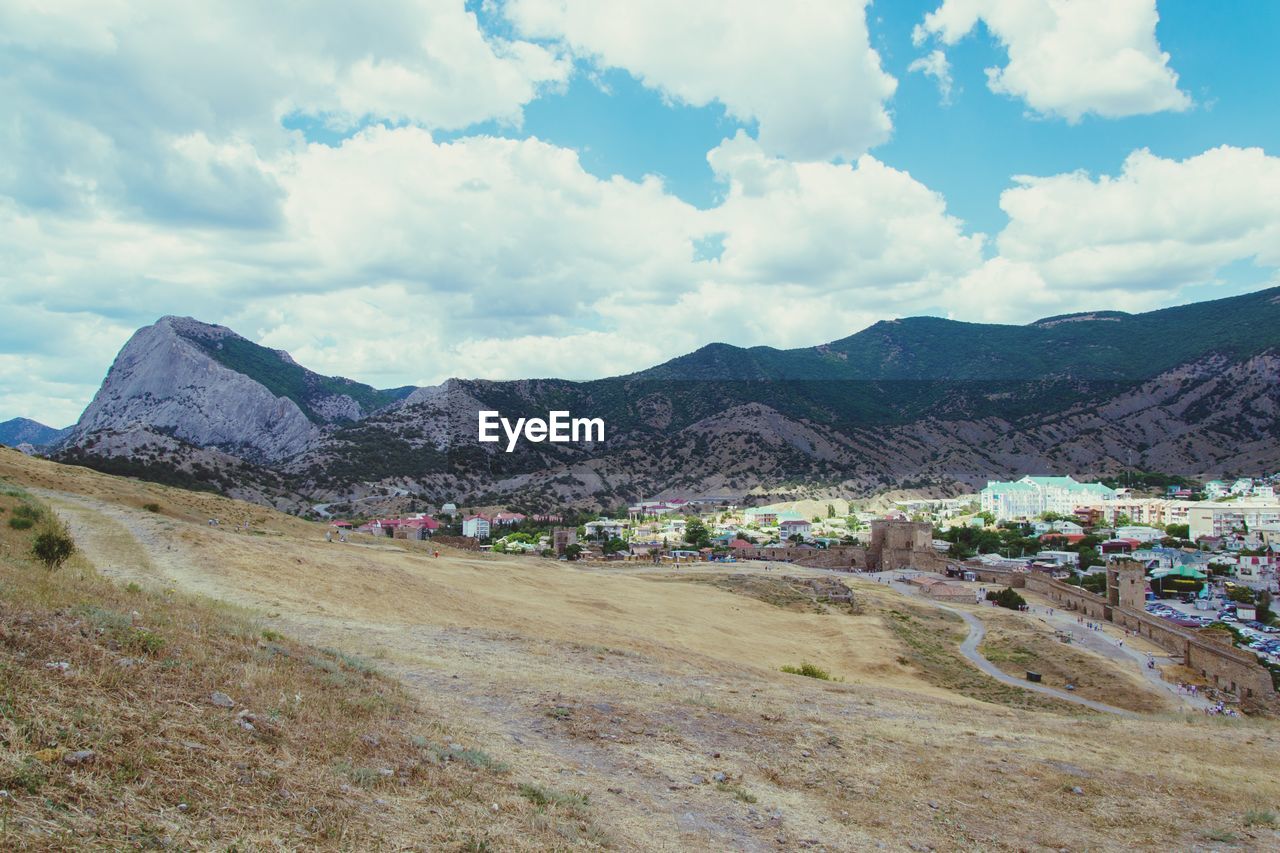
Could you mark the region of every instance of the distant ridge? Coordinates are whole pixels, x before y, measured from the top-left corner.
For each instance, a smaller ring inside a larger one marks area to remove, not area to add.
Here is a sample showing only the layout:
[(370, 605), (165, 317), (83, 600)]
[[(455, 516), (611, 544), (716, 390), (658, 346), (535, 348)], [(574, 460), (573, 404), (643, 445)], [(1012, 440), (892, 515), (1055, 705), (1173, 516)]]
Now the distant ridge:
[(56, 429), (27, 418), (19, 417), (0, 423), (0, 444), (14, 446), (25, 443), (41, 448), (54, 445), (70, 433), (72, 428)]

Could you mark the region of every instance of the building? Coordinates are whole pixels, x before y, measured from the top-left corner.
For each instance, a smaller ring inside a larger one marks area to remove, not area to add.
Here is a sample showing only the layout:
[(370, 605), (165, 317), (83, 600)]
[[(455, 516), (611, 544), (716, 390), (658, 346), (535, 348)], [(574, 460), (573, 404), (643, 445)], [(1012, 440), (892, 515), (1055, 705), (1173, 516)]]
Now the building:
[(1187, 522), (1189, 529), (1189, 538), (1194, 541), (1202, 537), (1217, 537), (1237, 532), (1254, 531), (1280, 522), (1280, 502), (1211, 502), (1188, 504)]
[(526, 520), (526, 515), (516, 512), (499, 512), (493, 516), (490, 523), (494, 526), (505, 526), (516, 525)]
[(568, 546), (572, 545), (577, 543), (577, 534), (576, 529), (556, 527), (552, 531), (552, 548), (557, 555), (563, 555)]
[(743, 515), (747, 523), (768, 526), (778, 523), (779, 519), (779, 515), (778, 511), (765, 508), (759, 509), (752, 508), (744, 511)]
[(1115, 532), (1115, 537), (1125, 539), (1136, 539), (1142, 542), (1148, 542), (1157, 541), (1163, 539), (1165, 535), (1163, 531), (1151, 527), (1138, 525), (1118, 527)]
[(614, 538), (621, 538), (625, 527), (624, 522), (602, 518), (595, 521), (588, 522), (584, 525), (585, 535), (587, 539), (602, 541)]
[(792, 536), (798, 535), (805, 539), (810, 535), (811, 523), (803, 519), (788, 519), (783, 521), (779, 522), (779, 539), (784, 542), (790, 541)]
[(990, 481), (980, 493), (980, 507), (982, 511), (992, 513), (998, 520), (1034, 518), (1048, 511), (1070, 516), (1080, 506), (1093, 506), (1115, 500), (1117, 492), (1099, 483), (1079, 483), (1071, 477), (1041, 477), (1028, 476), (1016, 481)]
[(462, 526), (462, 535), (477, 539), (485, 539), (489, 538), (491, 529), (490, 521), (482, 515), (467, 516), (463, 521)]

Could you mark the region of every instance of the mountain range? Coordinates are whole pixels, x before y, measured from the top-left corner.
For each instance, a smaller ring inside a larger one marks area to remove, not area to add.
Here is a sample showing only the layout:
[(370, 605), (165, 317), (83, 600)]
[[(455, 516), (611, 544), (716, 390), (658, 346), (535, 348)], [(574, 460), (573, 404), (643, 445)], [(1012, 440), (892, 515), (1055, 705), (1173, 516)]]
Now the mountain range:
[[(1138, 314), (1104, 311), (1050, 317), (1023, 326), (967, 323), (930, 317), (884, 321), (828, 345), (788, 350), (713, 344), (639, 373), (590, 381), (451, 379), (436, 387), (383, 389), (306, 370), (284, 352), (263, 347), (224, 327), (171, 316), (139, 330), (121, 350), (91, 404), (55, 451), (59, 458), (110, 471), (221, 491), (297, 511), (317, 502), (339, 508), (385, 495), (470, 505), (506, 505), (535, 510), (571, 504), (604, 508), (651, 496), (715, 494), (760, 499), (785, 495), (863, 495), (900, 487), (941, 495), (972, 490), (991, 477), (1054, 472), (1100, 477), (1135, 468), (1198, 477), (1280, 468), (1280, 287), (1250, 294)], [(514, 454), (476, 440), (476, 412), (495, 409), (506, 417), (543, 416), (553, 408), (605, 419), (606, 441), (576, 445), (523, 443)]]

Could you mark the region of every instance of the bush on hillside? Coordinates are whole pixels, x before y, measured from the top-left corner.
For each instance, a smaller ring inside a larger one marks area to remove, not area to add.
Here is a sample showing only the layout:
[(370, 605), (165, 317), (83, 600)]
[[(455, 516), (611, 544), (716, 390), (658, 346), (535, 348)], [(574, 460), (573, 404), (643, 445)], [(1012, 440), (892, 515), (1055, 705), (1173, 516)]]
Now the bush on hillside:
[(37, 534), (32, 546), (32, 554), (50, 570), (55, 570), (68, 560), (75, 551), (75, 545), (65, 525), (51, 526)]
[(826, 671), (815, 665), (806, 662), (801, 664), (799, 667), (788, 665), (781, 666), (781, 671), (790, 674), (794, 674), (826, 681), (832, 680), (832, 676)]
[(987, 600), (995, 602), (998, 606), (1013, 610), (1017, 610), (1025, 606), (1026, 602), (1023, 597), (1010, 587), (1006, 587), (998, 592), (993, 591), (989, 591), (986, 596)]

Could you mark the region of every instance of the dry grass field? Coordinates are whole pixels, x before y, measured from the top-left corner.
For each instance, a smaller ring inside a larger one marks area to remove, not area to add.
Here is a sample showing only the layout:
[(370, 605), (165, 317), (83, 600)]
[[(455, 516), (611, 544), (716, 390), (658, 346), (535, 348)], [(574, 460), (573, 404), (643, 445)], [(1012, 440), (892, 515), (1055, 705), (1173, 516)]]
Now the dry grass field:
[[(22, 768), (47, 771), (35, 793), (8, 781), (0, 815), (0, 846), (41, 846), (54, 830), (116, 848), (163, 836), (182, 846), (480, 849), (510, 848), (936, 850), (1276, 849), (1280, 785), (1280, 727), (1271, 719), (1230, 720), (1157, 714), (1133, 720), (1098, 714), (992, 682), (956, 655), (961, 625), (875, 584), (849, 579), (858, 607), (811, 607), (788, 596), (770, 601), (769, 583), (686, 582), (650, 572), (447, 551), (439, 558), (415, 543), (354, 538), (350, 544), (326, 543), (322, 527), (232, 500), (98, 475), (0, 450), (0, 476), (68, 521), (82, 560), (46, 578), (24, 556), (20, 530), (3, 540), (5, 618), (3, 765), (6, 779)], [(1077, 651), (1107, 702), (1143, 687), (1105, 658)], [(1011, 623), (988, 635), (996, 649), (1043, 658), (1052, 651), (1032, 628)], [(80, 716), (120, 715), (138, 695), (151, 696), (137, 716), (78, 739)], [(116, 666), (139, 624), (162, 644), (135, 669)], [(39, 758), (41, 749), (77, 749), (97, 743), (101, 761), (88, 770)], [(250, 733), (205, 700), (220, 689), (265, 723)], [(44, 663), (60, 654), (95, 675), (72, 690)], [(139, 744), (154, 757), (118, 774), (111, 751)], [(804, 662), (831, 673), (830, 682), (781, 672)], [(123, 813), (153, 835), (109, 835)], [(454, 742), (475, 760), (443, 762)], [(126, 615), (93, 622), (86, 606)], [(199, 800), (176, 812), (178, 796)], [(35, 614), (19, 626), (8, 614)]]

